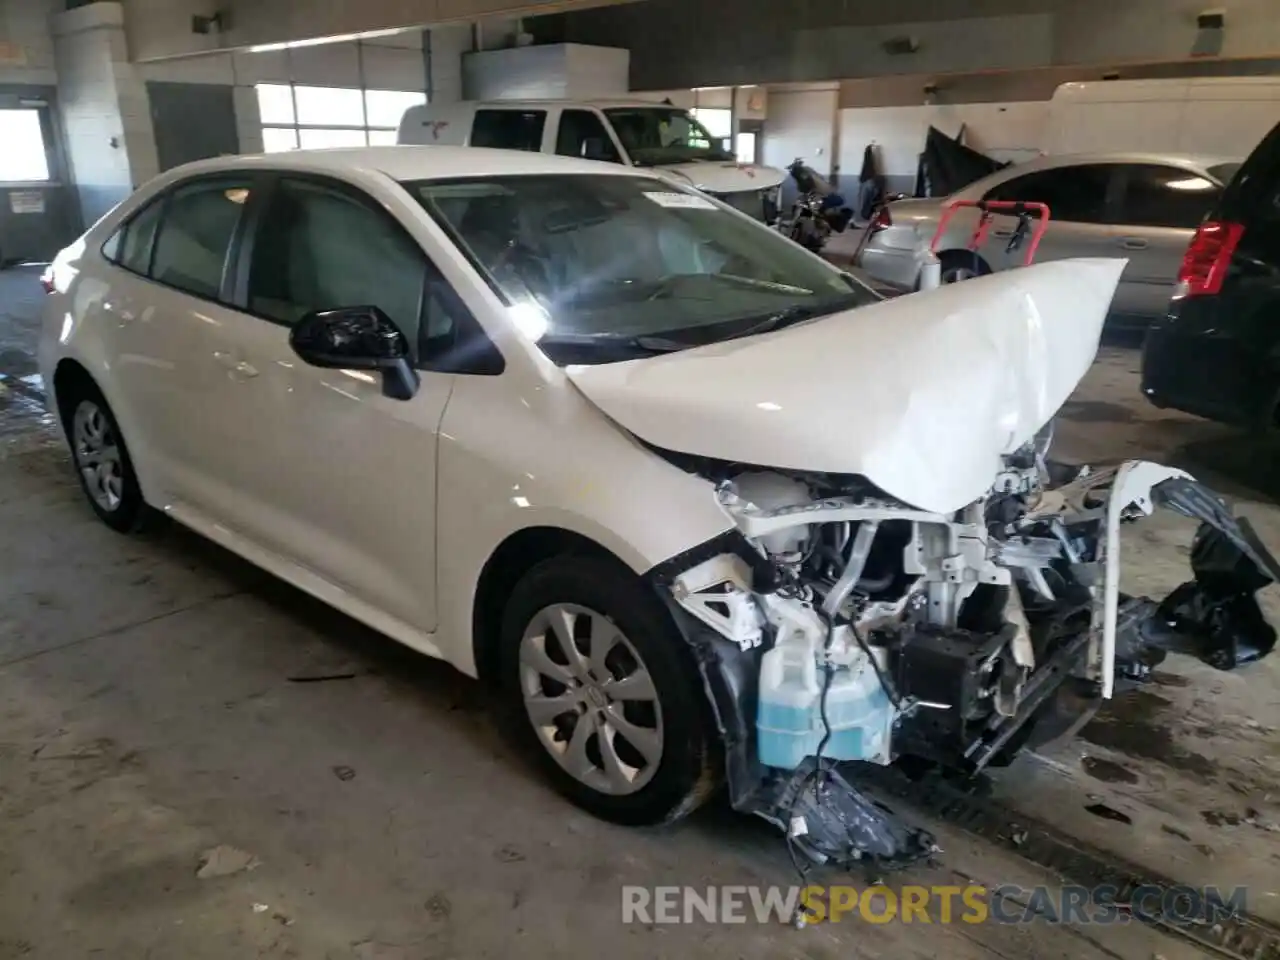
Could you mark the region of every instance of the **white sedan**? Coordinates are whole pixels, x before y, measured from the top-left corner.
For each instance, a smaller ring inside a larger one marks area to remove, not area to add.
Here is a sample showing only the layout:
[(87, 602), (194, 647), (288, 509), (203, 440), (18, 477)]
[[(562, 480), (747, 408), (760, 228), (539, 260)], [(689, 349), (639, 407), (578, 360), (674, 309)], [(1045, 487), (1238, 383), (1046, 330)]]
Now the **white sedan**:
[[(110, 527), (128, 532), (159, 511), (413, 648), (501, 686), (511, 708), (511, 732), (573, 801), (616, 822), (657, 823), (684, 815), (726, 780), (733, 805), (783, 823), (814, 757), (886, 763), (907, 752), (974, 770), (1055, 732), (1064, 709), (1087, 710), (1153, 659), (1148, 643), (1125, 630), (1139, 601), (1118, 594), (1114, 538), (1120, 520), (1166, 502), (1209, 521), (1208, 533), (1270, 577), (1275, 562), (1181, 472), (1147, 464), (1056, 479), (1045, 454), (1047, 423), (1087, 369), (1122, 265), (1117, 261), (1059, 262), (885, 303), (849, 277), (739, 212), (642, 170), (518, 152), (436, 147), (394, 147), (210, 160), (165, 173), (96, 224), (51, 265), (39, 360), (90, 506)], [(923, 844), (885, 826), (861, 844), (879, 857), (912, 856)], [(1221, 630), (1196, 650), (1226, 667), (1250, 658), (1244, 640), (1224, 652)], [(805, 842), (824, 852), (818, 813)], [(890, 816), (868, 806), (865, 824)]]

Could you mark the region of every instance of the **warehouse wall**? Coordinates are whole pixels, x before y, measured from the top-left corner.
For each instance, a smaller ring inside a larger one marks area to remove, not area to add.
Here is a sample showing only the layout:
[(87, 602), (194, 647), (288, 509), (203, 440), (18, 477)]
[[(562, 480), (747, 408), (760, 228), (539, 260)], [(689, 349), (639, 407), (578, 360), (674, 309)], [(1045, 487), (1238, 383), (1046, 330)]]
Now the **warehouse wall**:
[[(631, 51), (633, 88), (795, 82), (859, 77), (1149, 61), (1185, 61), (1195, 56), (1270, 57), (1280, 48), (1280, 20), (1273, 0), (1122, 0), (968, 0), (962, 5), (939, 0), (896, 0), (894, 4), (832, 3), (827, 0), (795, 0), (791, 3), (743, 0), (727, 22), (721, 0), (650, 0), (642, 4), (587, 10), (526, 21), (527, 30), (548, 40), (628, 46)], [(1195, 15), (1208, 6), (1226, 8), (1227, 24), (1218, 41), (1196, 29)], [(882, 42), (896, 36), (913, 36), (920, 42), (917, 53), (887, 55)]]
[[(630, 0), (365, 0), (341, 2), (330, 0), (176, 0), (127, 0), (129, 47), (140, 61), (229, 49), (310, 39), (347, 37), (370, 31), (413, 28), (537, 14), (574, 7), (626, 2)], [(208, 16), (216, 8), (228, 13), (228, 30), (201, 35), (191, 32), (192, 15)]]
[[(254, 85), (258, 83), (298, 83), (337, 87), (365, 87), (404, 90), (426, 90), (427, 68), (421, 32), (411, 32), (369, 40), (253, 52), (217, 53), (137, 65), (144, 80), (170, 83), (215, 84), (234, 87), (235, 118), (240, 152), (257, 152), (262, 150), (261, 124)], [(443, 55), (438, 62), (448, 63)]]
[(51, 86), (56, 83), (54, 48), (50, 17), (64, 6), (56, 0), (0, 0), (0, 85), (30, 84)]
[(930, 125), (953, 137), (964, 128), (964, 143), (997, 159), (1018, 162), (1039, 154), (1048, 117), (1048, 101), (1033, 102), (989, 103), (950, 105), (857, 108), (839, 110), (840, 167), (845, 176), (841, 186), (848, 188), (860, 171), (865, 147), (874, 144), (889, 192), (910, 192), (914, 186), (919, 154), (923, 147), (927, 131)]

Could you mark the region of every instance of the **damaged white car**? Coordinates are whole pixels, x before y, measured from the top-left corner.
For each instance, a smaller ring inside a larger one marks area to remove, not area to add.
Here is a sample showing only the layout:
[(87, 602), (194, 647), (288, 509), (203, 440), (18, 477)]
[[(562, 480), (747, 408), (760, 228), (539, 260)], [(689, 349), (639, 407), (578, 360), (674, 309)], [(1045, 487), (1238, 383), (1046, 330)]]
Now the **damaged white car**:
[[(818, 858), (909, 859), (929, 850), (928, 838), (861, 797), (828, 763), (889, 764), (913, 756), (971, 773), (1075, 727), (1122, 683), (1140, 681), (1168, 649), (1188, 652), (1224, 670), (1267, 654), (1276, 640), (1253, 598), (1280, 570), (1246, 524), (1182, 471), (1143, 462), (1089, 469), (1051, 460), (1051, 418), (1090, 366), (1122, 261), (1058, 261), (884, 303), (850, 277), (719, 202), (627, 168), (503, 151), (406, 147), (218, 159), (171, 171), (107, 216), (51, 266), (40, 363), (91, 506), (110, 526), (127, 531), (158, 509), (398, 640), (499, 685), (511, 709), (512, 732), (572, 800), (613, 821), (650, 824), (683, 816), (725, 782), (733, 805), (788, 828), (802, 818), (807, 852)], [(1120, 593), (1120, 529), (1160, 506), (1200, 519), (1189, 582), (1160, 604)], [(809, 790), (818, 769), (835, 789)]]

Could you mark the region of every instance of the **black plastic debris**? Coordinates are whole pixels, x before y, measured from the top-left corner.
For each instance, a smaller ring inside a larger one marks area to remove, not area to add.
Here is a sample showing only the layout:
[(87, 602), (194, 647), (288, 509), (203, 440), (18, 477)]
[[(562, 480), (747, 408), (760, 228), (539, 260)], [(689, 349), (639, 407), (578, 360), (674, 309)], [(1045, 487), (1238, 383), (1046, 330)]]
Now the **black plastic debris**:
[(1192, 480), (1178, 478), (1165, 481), (1154, 488), (1152, 498), (1182, 514), (1202, 521), (1191, 546), (1191, 564), (1194, 580), (1184, 583), (1158, 604), (1145, 598), (1125, 599), (1117, 622), (1117, 656), (1122, 671), (1137, 678), (1169, 652), (1188, 654), (1218, 669), (1227, 670), (1262, 659), (1274, 649), (1278, 635), (1264, 616), (1255, 595), (1259, 589), (1280, 581), (1280, 564), (1264, 546), (1247, 520), (1234, 517), (1221, 499), (1208, 488)]
[(936, 849), (934, 837), (925, 830), (907, 825), (890, 810), (859, 791), (832, 766), (816, 767), (817, 760), (810, 757), (788, 776), (779, 777), (770, 784), (769, 796), (757, 796), (758, 808), (755, 812), (784, 830), (794, 848), (816, 863), (848, 868), (860, 866), (872, 871), (884, 867), (901, 867), (929, 857)]

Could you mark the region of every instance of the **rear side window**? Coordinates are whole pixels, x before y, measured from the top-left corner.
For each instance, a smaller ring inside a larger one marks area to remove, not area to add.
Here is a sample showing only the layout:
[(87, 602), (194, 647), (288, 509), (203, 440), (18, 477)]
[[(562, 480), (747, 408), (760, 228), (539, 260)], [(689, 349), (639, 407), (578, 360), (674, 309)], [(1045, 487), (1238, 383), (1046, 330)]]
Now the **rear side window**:
[(242, 179), (221, 179), (198, 182), (179, 188), (169, 195), (152, 257), (151, 277), (156, 281), (204, 298), (217, 299), (221, 288), (223, 272), (232, 238), (250, 193), (249, 182)]
[(540, 152), (546, 120), (546, 111), (535, 110), (495, 109), (491, 110), (477, 110), (474, 117), (469, 146), (522, 150), (530, 152)]
[(163, 198), (151, 203), (120, 227), (103, 246), (102, 251), (106, 259), (144, 277), (148, 274), (152, 248), (163, 208)]
[(1220, 188), (1210, 179), (1182, 169), (1154, 164), (1134, 164), (1126, 167), (1125, 185), (1117, 218), (1119, 223), (1128, 225), (1194, 229), (1219, 199)]
[(1107, 198), (1113, 167), (1101, 164), (1086, 164), (1034, 172), (1011, 180), (992, 189), (983, 199), (1046, 203), (1050, 207), (1051, 220), (1090, 223), (1106, 222)]
[(608, 162), (621, 163), (621, 158), (600, 117), (592, 111), (572, 109), (563, 111), (560, 118), (556, 144), (556, 153), (561, 155)]

